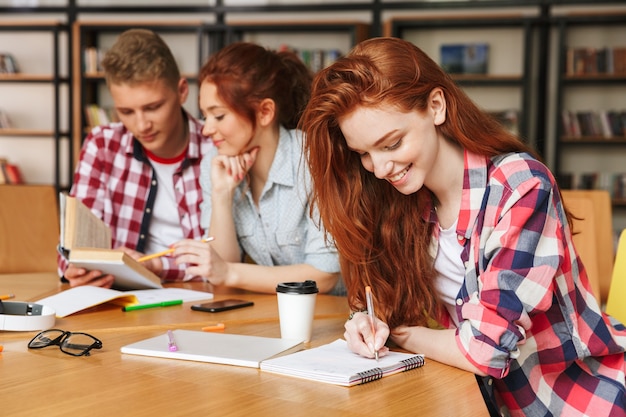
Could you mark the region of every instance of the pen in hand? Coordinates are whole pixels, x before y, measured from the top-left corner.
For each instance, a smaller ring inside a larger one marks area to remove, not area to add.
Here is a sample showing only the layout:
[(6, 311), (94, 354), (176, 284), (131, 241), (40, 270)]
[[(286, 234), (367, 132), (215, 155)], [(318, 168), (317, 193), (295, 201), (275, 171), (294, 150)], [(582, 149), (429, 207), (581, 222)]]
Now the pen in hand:
[(170, 330), (167, 331), (168, 341), (168, 347), (169, 351), (174, 352), (178, 350), (178, 348), (176, 342), (174, 338), (173, 332)]
[[(166, 250), (148, 255), (146, 255), (137, 259), (138, 262), (142, 262), (164, 256), (168, 255), (174, 252), (175, 248), (171, 248)], [(214, 240), (214, 237), (209, 237), (205, 239), (202, 239), (202, 242), (210, 242)]]
[[(365, 290), (366, 294), (366, 301), (368, 313), (372, 329), (372, 333), (374, 338), (374, 344), (375, 342), (376, 331), (375, 326), (375, 315), (371, 290), (371, 286), (366, 286)], [(379, 359), (378, 349), (374, 349), (375, 358), (377, 362)]]

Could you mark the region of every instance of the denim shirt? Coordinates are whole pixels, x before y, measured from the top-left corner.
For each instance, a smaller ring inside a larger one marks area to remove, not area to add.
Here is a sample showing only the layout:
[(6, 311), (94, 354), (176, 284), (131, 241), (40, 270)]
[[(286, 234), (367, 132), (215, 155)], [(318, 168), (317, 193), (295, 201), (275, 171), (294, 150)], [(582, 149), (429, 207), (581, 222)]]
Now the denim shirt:
[[(324, 233), (318, 226), (319, 222), (310, 218), (309, 214), (308, 191), (310, 187), (310, 174), (303, 153), (302, 143), (303, 133), (296, 130), (287, 130), (281, 127), (279, 141), (268, 177), (257, 206), (254, 203), (250, 188), (245, 181), (238, 185), (234, 193), (233, 216), (238, 240), (243, 258), (244, 252), (258, 265), (274, 266), (306, 263), (322, 271), (332, 273), (339, 272), (338, 254), (334, 246), (325, 242)], [(212, 148), (204, 159), (201, 168), (201, 183), (203, 194), (201, 224), (204, 229), (209, 229), (211, 211), (211, 184), (210, 171), (211, 161), (217, 154), (217, 148)]]

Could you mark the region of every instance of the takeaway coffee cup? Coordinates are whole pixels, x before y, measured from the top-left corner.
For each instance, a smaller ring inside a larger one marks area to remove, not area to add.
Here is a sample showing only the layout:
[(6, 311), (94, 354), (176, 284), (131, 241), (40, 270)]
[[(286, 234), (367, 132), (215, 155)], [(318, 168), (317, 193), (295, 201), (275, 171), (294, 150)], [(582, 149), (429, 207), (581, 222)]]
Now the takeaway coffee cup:
[(276, 288), (277, 294), (281, 334), (281, 338), (299, 340), (305, 342), (309, 342), (311, 338), (316, 296), (319, 291), (315, 281), (311, 280), (307, 280), (303, 282), (293, 282), (279, 283)]

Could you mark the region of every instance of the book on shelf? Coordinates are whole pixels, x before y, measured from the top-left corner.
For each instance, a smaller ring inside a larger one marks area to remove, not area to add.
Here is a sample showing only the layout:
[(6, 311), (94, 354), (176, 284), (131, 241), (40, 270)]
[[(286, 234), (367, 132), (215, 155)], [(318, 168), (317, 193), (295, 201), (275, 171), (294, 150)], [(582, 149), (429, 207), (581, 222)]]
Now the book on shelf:
[(12, 125), (9, 118), (7, 113), (4, 110), (0, 109), (0, 128), (4, 129), (13, 127), (12, 126)]
[(0, 184), (23, 184), (24, 182), (22, 174), (20, 168), (15, 164), (11, 163), (5, 158), (0, 158)]
[(85, 73), (90, 74), (96, 74), (100, 69), (100, 65), (101, 55), (102, 55), (99, 49), (95, 47), (86, 47), (83, 52), (84, 55), (83, 60), (83, 68)]
[(626, 199), (626, 172), (563, 172), (558, 175), (558, 184), (561, 189), (586, 190), (605, 190), (609, 192), (611, 198), (621, 200)]
[(185, 302), (209, 300), (213, 298), (213, 294), (208, 292), (198, 291), (181, 288), (148, 289), (129, 291), (121, 291), (107, 288), (91, 286), (80, 286), (67, 289), (56, 294), (38, 300), (37, 303), (48, 306), (54, 309), (57, 317), (65, 317), (92, 307), (108, 303), (122, 307), (139, 304), (150, 304), (178, 300)]
[(301, 378), (308, 380), (344, 386), (353, 386), (373, 381), (385, 377), (423, 366), (425, 362), (423, 355), (410, 353), (391, 351), (386, 355), (380, 357), (378, 361), (360, 356), (350, 351), (345, 340), (337, 339), (332, 343), (261, 362), (261, 370), (278, 374)]
[(626, 75), (626, 46), (622, 47), (569, 47), (566, 51), (566, 60), (565, 71), (567, 75), (596, 75), (603, 74)]
[(115, 277), (114, 287), (120, 289), (133, 289), (162, 288), (161, 281), (159, 277), (125, 252), (111, 248), (111, 232), (108, 226), (78, 199), (61, 192), (59, 197), (60, 217), (60, 249), (69, 262), (76, 266), (85, 268), (89, 270), (97, 270)]
[(277, 51), (290, 51), (296, 54), (305, 65), (314, 73), (323, 69), (335, 62), (342, 54), (340, 50), (336, 49), (310, 49), (294, 48), (286, 44), (282, 44), (277, 49)]
[(7, 176), (5, 168), (7, 161), (8, 160), (0, 158), (0, 184), (7, 184), (8, 179)]
[(485, 43), (469, 43), (467, 44), (444, 44), (440, 46), (440, 65), (448, 74), (488, 74), (489, 45)]
[(591, 137), (602, 137), (606, 139), (611, 139), (617, 137), (622, 137), (626, 136), (626, 110), (573, 111), (564, 109), (561, 114), (561, 118), (562, 128), (564, 136), (576, 138)]
[(169, 340), (167, 333), (126, 345), (121, 347), (121, 352), (125, 354), (192, 361), (256, 368), (264, 361), (278, 355), (284, 355), (302, 349), (303, 343), (297, 340), (234, 334), (218, 333), (177, 329), (172, 331), (173, 337), (177, 347), (177, 351), (171, 351), (168, 344)]
[(0, 53), (0, 73), (9, 74), (14, 74), (19, 72), (18, 66), (16, 61), (13, 55), (8, 53)]
[(86, 104), (85, 107), (85, 114), (88, 126), (93, 127), (102, 125), (106, 125), (113, 122), (118, 122), (119, 120), (116, 113), (114, 109), (110, 108), (106, 108), (102, 107), (97, 104)]

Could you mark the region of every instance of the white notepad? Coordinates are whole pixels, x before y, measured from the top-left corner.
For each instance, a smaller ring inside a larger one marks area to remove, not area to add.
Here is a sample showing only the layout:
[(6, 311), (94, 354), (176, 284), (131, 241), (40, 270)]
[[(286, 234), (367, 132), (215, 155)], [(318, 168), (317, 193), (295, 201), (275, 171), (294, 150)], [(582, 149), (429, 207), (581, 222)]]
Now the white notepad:
[(345, 340), (339, 339), (330, 344), (263, 361), (260, 367), (264, 371), (343, 386), (351, 386), (370, 382), (391, 375), (419, 367), (424, 366), (424, 356), (420, 354), (396, 352), (392, 351), (376, 360), (360, 356), (350, 351)]
[(273, 338), (254, 336), (183, 330), (172, 330), (177, 347), (177, 351), (170, 351), (168, 345), (169, 340), (166, 333), (155, 337), (139, 341), (122, 347), (120, 352), (128, 354), (215, 363), (257, 368), (262, 361), (277, 355), (293, 352), (302, 348), (302, 342), (297, 340)]

